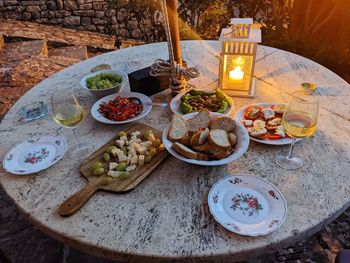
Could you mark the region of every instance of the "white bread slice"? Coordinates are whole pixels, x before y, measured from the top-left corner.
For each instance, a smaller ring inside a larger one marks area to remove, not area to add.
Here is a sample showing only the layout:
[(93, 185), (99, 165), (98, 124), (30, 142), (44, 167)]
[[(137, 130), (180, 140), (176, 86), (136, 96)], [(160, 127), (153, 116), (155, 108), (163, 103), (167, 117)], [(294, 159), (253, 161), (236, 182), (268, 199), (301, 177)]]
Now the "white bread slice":
[(222, 150), (217, 149), (213, 151), (212, 152), (209, 156), (211, 159), (219, 160), (227, 157), (233, 152), (232, 148), (230, 148), (226, 150), (220, 149)]
[(192, 134), (191, 136), (188, 132), (179, 142), (187, 146), (191, 146), (191, 142)]
[(235, 121), (231, 118), (227, 116), (223, 116), (221, 117), (217, 117), (213, 119), (210, 125), (210, 129), (212, 130), (217, 129), (225, 130), (225, 131), (229, 132), (233, 131), (236, 127), (236, 125)]
[(229, 143), (230, 141), (231, 146), (234, 146), (237, 142), (237, 136), (233, 133), (228, 133)]
[(177, 152), (187, 158), (191, 159), (204, 160), (208, 160), (208, 156), (205, 155), (194, 151), (189, 148), (181, 143), (175, 142), (174, 144), (173, 142), (172, 148)]
[(187, 123), (185, 119), (180, 115), (178, 114), (174, 114), (172, 118), (170, 128), (168, 132), (168, 139), (174, 142), (175, 141), (181, 140), (182, 138), (186, 136), (187, 132)]
[(210, 131), (208, 139), (211, 144), (221, 149), (227, 149), (231, 147), (231, 144), (230, 144), (227, 132), (224, 130), (219, 129), (210, 130)]
[(208, 128), (210, 124), (211, 120), (211, 118), (210, 111), (206, 109), (202, 109), (194, 118), (188, 120), (188, 131), (191, 132), (196, 132), (200, 129), (204, 128)]
[(212, 151), (215, 147), (210, 144), (208, 143), (210, 142), (207, 142), (204, 144), (193, 146), (191, 147), (196, 151), (201, 152), (205, 154), (211, 154)]
[(192, 146), (201, 145), (205, 143), (206, 142), (209, 135), (209, 130), (210, 129), (206, 128), (203, 130), (199, 131), (192, 136), (190, 143)]

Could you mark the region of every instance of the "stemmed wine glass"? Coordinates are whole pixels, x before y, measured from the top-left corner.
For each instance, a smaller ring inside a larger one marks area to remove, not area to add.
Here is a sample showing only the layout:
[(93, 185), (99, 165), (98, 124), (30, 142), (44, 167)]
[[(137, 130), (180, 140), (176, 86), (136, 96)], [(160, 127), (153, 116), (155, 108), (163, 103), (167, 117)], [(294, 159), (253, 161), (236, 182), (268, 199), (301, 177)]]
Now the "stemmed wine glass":
[(75, 140), (75, 144), (69, 148), (69, 156), (73, 159), (81, 159), (85, 157), (87, 152), (91, 150), (91, 146), (89, 144), (81, 142), (77, 133), (76, 129), (79, 124), (83, 121), (86, 115), (84, 110), (79, 101), (77, 94), (74, 91), (69, 93), (53, 93), (51, 96), (51, 101), (53, 112), (53, 118), (56, 123), (67, 128), (72, 128), (74, 134)]
[(283, 153), (278, 154), (275, 159), (277, 164), (284, 169), (293, 170), (301, 168), (304, 164), (304, 160), (299, 157), (293, 153), (295, 142), (297, 138), (305, 138), (309, 137), (313, 135), (317, 128), (318, 113), (319, 107), (319, 102), (317, 97), (312, 95), (312, 93), (305, 91), (296, 91), (293, 95), (283, 115), (282, 120), (282, 124), (286, 134), (290, 136), (292, 139), (291, 147), (288, 153), (289, 154)]

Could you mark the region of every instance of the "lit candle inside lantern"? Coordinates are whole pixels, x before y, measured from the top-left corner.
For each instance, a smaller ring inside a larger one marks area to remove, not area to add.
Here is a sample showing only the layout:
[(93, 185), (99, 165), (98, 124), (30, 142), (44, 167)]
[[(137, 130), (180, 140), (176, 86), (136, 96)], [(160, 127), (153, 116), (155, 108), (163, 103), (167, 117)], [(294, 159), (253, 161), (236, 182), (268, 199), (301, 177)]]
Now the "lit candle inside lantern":
[(243, 66), (245, 64), (245, 60), (240, 56), (238, 58), (234, 59), (234, 64), (238, 66)]
[(243, 80), (244, 76), (244, 72), (242, 71), (240, 66), (237, 66), (237, 67), (229, 72), (229, 78), (232, 80)]

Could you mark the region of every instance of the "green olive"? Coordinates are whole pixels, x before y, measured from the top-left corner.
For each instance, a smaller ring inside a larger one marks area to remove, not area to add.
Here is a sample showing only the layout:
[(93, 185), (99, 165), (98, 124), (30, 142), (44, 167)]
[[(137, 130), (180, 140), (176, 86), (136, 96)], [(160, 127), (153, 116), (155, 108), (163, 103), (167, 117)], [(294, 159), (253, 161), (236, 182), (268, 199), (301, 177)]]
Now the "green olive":
[(116, 168), (117, 171), (125, 171), (127, 164), (125, 163), (119, 163)]
[(144, 163), (148, 163), (151, 162), (152, 158), (153, 160), (153, 156), (149, 155), (147, 156), (145, 156), (144, 161)]
[(147, 130), (144, 134), (145, 139), (148, 140), (149, 137), (152, 132), (153, 134), (152, 130)]
[(120, 137), (125, 136), (127, 136), (127, 133), (124, 131), (119, 131), (117, 135)]
[(104, 160), (106, 161), (110, 161), (110, 154), (106, 152), (103, 156)]
[(110, 146), (108, 147), (106, 152), (110, 154), (111, 154), (113, 149), (117, 149), (117, 147), (115, 146)]
[(118, 178), (123, 179), (127, 179), (129, 176), (129, 172), (121, 172), (119, 176), (118, 177)]
[(96, 170), (98, 168), (103, 167), (103, 164), (101, 162), (97, 161), (96, 161), (92, 164), (92, 168), (91, 166), (92, 170)]
[(97, 75), (96, 75), (87, 79), (86, 82), (88, 88), (93, 89), (105, 89), (110, 88), (117, 84), (122, 82), (122, 77), (118, 75), (111, 73), (102, 73)]
[(152, 146), (156, 148), (159, 147), (160, 144), (162, 143), (160, 139), (155, 139), (157, 140), (153, 141)]
[(105, 171), (104, 168), (100, 167), (94, 170), (93, 171), (93, 175), (98, 176), (98, 175), (102, 175)]
[[(154, 148), (150, 150), (150, 152), (149, 156), (151, 156), (153, 158), (156, 154), (157, 156), (157, 150)], [(159, 146), (158, 144), (157, 148)]]

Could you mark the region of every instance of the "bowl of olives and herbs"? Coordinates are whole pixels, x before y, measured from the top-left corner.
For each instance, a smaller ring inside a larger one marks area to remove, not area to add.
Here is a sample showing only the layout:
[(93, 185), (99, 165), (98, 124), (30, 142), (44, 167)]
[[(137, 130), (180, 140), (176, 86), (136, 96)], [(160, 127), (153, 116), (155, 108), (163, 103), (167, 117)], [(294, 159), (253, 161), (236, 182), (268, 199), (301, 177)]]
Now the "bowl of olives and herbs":
[(184, 94), (179, 94), (171, 101), (170, 106), (171, 110), (175, 113), (181, 114), (181, 115), (194, 112), (198, 112), (202, 110), (202, 109), (206, 109), (212, 112), (227, 114), (234, 108), (234, 100), (221, 90), (219, 88), (215, 91), (198, 90), (194, 89), (189, 91)]
[(127, 77), (125, 73), (113, 70), (102, 70), (89, 74), (83, 78), (82, 78), (80, 83), (83, 88), (87, 89), (94, 95), (98, 98), (101, 98), (106, 96), (112, 94), (119, 92), (123, 84), (127, 81)]

